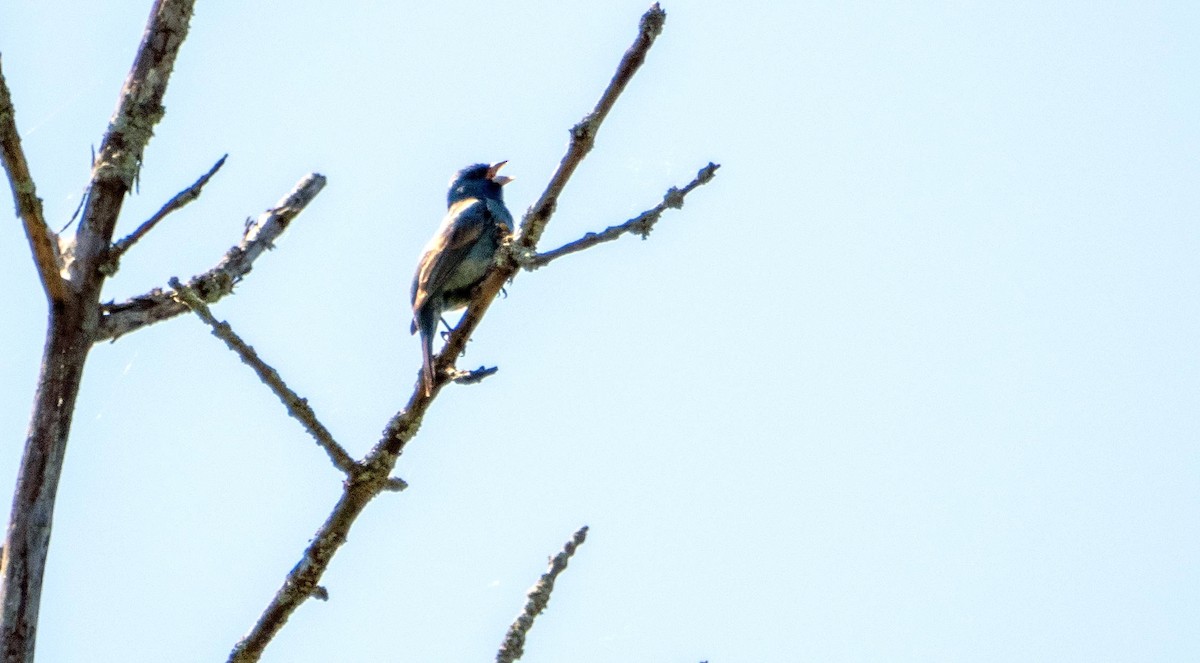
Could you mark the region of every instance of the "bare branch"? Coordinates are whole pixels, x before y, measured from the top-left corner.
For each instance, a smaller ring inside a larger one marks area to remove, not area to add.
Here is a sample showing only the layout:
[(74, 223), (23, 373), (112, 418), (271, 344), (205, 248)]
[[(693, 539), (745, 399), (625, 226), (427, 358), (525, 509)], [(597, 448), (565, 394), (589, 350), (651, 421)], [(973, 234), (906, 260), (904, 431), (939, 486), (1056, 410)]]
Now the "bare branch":
[(602, 243), (615, 240), (627, 233), (637, 234), (645, 240), (665, 210), (682, 208), (685, 197), (694, 189), (714, 179), (719, 164), (709, 163), (706, 167), (702, 168), (689, 184), (680, 189), (673, 187), (664, 195), (663, 201), (653, 208), (626, 222), (615, 226), (611, 226), (598, 233), (588, 233), (583, 237), (551, 251), (525, 256), (518, 253), (516, 259), (524, 269), (531, 271), (543, 266), (558, 258), (587, 249)]
[[(663, 28), (666, 14), (656, 1), (640, 19), (638, 34), (618, 65), (616, 73), (593, 111), (571, 130), (572, 139), (560, 164), (539, 200), (525, 213), (516, 237), (508, 246), (509, 260), (492, 269), (479, 286), (465, 314), (434, 361), (434, 393), (445, 383), (447, 372), (462, 353), (472, 333), (505, 283), (513, 278), (518, 269), (518, 255), (535, 250), (537, 242), (556, 209), (557, 199), (576, 168), (593, 146), (600, 126), (622, 92), (645, 60), (646, 55)], [(398, 454), (404, 445), (394, 441), (388, 445), (389, 452)]]
[(666, 15), (657, 2), (641, 18), (638, 35), (634, 42), (624, 55), (613, 78), (593, 110), (571, 129), (571, 140), (568, 150), (539, 200), (526, 211), (520, 226), (518, 244), (527, 248), (535, 248), (547, 223), (555, 210), (558, 198), (573, 173), (594, 144), (596, 135), (602, 123), (624, 89), (645, 60), (646, 55), (663, 28)]
[(190, 309), (202, 320), (212, 328), (213, 335), (220, 339), (246, 363), (281, 401), (290, 415), (300, 423), (327, 453), (335, 466), (352, 478), (359, 470), (359, 466), (318, 419), (306, 399), (301, 397), (285, 383), (277, 371), (262, 360), (254, 349), (236, 334), (228, 323), (216, 320), (207, 306), (192, 288), (185, 286), (176, 278), (171, 278), (170, 284), (175, 290), (174, 297)]
[[(252, 629), (234, 648), (228, 659), (230, 663), (248, 663), (259, 660), (266, 647), (296, 609), (312, 596), (332, 558), (345, 541), (354, 522), (370, 500), (389, 487), (389, 475), (402, 451), (419, 429), (427, 408), (445, 383), (459, 373), (450, 371), (472, 333), (503, 286), (517, 271), (519, 265), (511, 258), (512, 246), (477, 288), (467, 312), (435, 360), (433, 389), (427, 393), (418, 378), (408, 403), (389, 420), (378, 443), (361, 463), (363, 470), (344, 485), (341, 497)], [(593, 144), (598, 128), (622, 91), (644, 60), (646, 53), (662, 29), (665, 14), (656, 2), (641, 19), (638, 37), (624, 56), (613, 79), (593, 111), (572, 129), (572, 139), (567, 152), (541, 198), (525, 215), (517, 241), (522, 247), (533, 249), (554, 211), (557, 198), (573, 172)]]
[(64, 302), (67, 296), (66, 285), (60, 273), (62, 259), (58, 249), (57, 239), (44, 219), (41, 200), (37, 197), (35, 184), (28, 167), (15, 121), (15, 111), (3, 73), (0, 69), (0, 159), (7, 174), (13, 196), (16, 213), (22, 220), (42, 285), (50, 302)]
[(160, 221), (171, 213), (185, 206), (199, 197), (203, 188), (223, 165), (229, 154), (225, 154), (215, 163), (213, 167), (190, 186), (177, 194), (149, 219), (137, 227), (134, 232), (115, 243), (110, 249), (101, 268), (108, 275), (115, 274), (120, 258), (133, 244), (144, 236)]
[(527, 593), (527, 601), (522, 611), (510, 627), (498, 652), (496, 659), (497, 663), (512, 663), (520, 659), (523, 654), (527, 634), (538, 615), (546, 609), (557, 578), (567, 567), (569, 560), (586, 539), (588, 527), (584, 526), (575, 533), (571, 541), (567, 542), (562, 551), (552, 558), (548, 570)]
[[(231, 248), (214, 268), (189, 280), (187, 285), (198, 293), (205, 302), (212, 303), (231, 293), (235, 285), (251, 271), (254, 261), (278, 239), (291, 223), (326, 185), (326, 177), (313, 173), (302, 179), (290, 193), (248, 225), (239, 244)], [(158, 288), (148, 293), (119, 303), (110, 302), (101, 306), (101, 321), (94, 335), (95, 342), (113, 339), (149, 325), (187, 312), (187, 307), (174, 299), (171, 293)]]
[[(154, 126), (164, 114), (161, 103), (177, 52), (186, 36), (193, 0), (159, 0), (154, 7), (95, 165), (84, 213), (73, 243), (64, 249), (62, 270), (56, 268), (51, 235), (40, 212), (32, 182), (15, 143), (3, 148), (5, 165), (14, 181), (19, 210), (26, 210), (27, 231), (52, 307), (32, 416), (17, 481), (0, 570), (0, 646), (5, 663), (33, 663), (39, 611), (58, 484), (61, 476), (73, 411), (80, 386), (83, 368), (99, 319), (99, 298), (106, 276), (98, 269), (102, 255), (107, 252), (120, 210)], [(12, 128), (11, 102), (6, 91), (0, 108), (1, 124)], [(57, 282), (49, 277), (53, 267), (56, 275), (67, 274)]]

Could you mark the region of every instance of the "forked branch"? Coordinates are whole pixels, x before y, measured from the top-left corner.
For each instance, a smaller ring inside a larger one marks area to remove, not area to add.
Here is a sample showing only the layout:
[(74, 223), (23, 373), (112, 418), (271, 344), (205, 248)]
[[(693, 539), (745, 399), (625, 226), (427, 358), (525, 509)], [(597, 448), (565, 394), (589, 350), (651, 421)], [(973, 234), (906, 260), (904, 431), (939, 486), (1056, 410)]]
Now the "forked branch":
[[(514, 260), (508, 259), (493, 268), (476, 292), (462, 322), (451, 334), (443, 350), (435, 359), (435, 387), (428, 394), (419, 380), (414, 381), (414, 389), (406, 405), (389, 420), (379, 441), (361, 463), (363, 470), (353, 479), (344, 483), (342, 495), (253, 627), (235, 646), (229, 657), (230, 663), (247, 663), (259, 660), (266, 647), (298, 607), (320, 591), (320, 581), (334, 555), (347, 539), (350, 529), (369, 501), (388, 487), (388, 477), (405, 447), (418, 431), (427, 408), (445, 383), (462, 374), (444, 370), (451, 367), (502, 285), (516, 273), (518, 266)], [(642, 17), (636, 39), (619, 64), (617, 71), (595, 108), (571, 132), (572, 137), (566, 153), (542, 196), (525, 215), (517, 241), (524, 247), (535, 250), (537, 241), (553, 213), (558, 195), (593, 144), (598, 129), (619, 96), (644, 60), (649, 49), (662, 29), (666, 14), (656, 3)]]
[(71, 245), (63, 249), (60, 268), (55, 237), (48, 229), (16, 134), (11, 101), (6, 85), (0, 92), (0, 151), (51, 308), (42, 364), (6, 533), (0, 585), (0, 648), (5, 663), (33, 663), (41, 598), (57, 492), (84, 366), (98, 320), (100, 294), (106, 278), (99, 265), (109, 246), (124, 199), (133, 183), (144, 149), (163, 114), (162, 102), (179, 48), (186, 37), (193, 6), (192, 0), (157, 0), (94, 165), (83, 216)]
[[(558, 198), (578, 166), (593, 147), (599, 128), (619, 97), (645, 60), (647, 54), (664, 27), (667, 14), (656, 1), (641, 17), (637, 37), (624, 54), (612, 79), (592, 111), (573, 127), (567, 150), (541, 196), (525, 213), (515, 238), (509, 246), (510, 260), (496, 266), (478, 287), (467, 311), (441, 351), (434, 359), (435, 390), (445, 383), (447, 370), (452, 368), (457, 357), (463, 353), (467, 342), (505, 282), (511, 280), (518, 269), (518, 255), (535, 251), (540, 237), (556, 210)], [(385, 445), (388, 452), (398, 454), (405, 443), (397, 437)]]
[(666, 13), (656, 1), (641, 18), (637, 37), (624, 55), (618, 66), (613, 78), (593, 110), (571, 129), (571, 141), (567, 151), (541, 197), (525, 213), (519, 229), (518, 244), (529, 249), (535, 248), (556, 207), (558, 198), (575, 170), (594, 145), (596, 136), (602, 123), (630, 81), (644, 62), (647, 54), (664, 27)]

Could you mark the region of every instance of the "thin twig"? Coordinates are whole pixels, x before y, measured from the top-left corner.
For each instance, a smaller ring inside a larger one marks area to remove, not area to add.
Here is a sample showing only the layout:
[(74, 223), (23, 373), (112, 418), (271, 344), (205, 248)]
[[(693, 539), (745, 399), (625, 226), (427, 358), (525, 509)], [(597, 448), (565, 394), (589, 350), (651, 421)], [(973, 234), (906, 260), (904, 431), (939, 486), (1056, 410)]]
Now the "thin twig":
[(318, 419), (306, 399), (301, 397), (284, 382), (277, 370), (265, 363), (253, 348), (234, 332), (228, 323), (217, 320), (195, 290), (182, 284), (177, 278), (171, 278), (170, 284), (178, 301), (186, 306), (212, 329), (212, 334), (220, 339), (248, 365), (282, 402), (289, 414), (300, 423), (327, 453), (335, 466), (352, 478), (359, 470), (359, 466), (340, 444), (335, 441), (329, 431)]
[(624, 55), (613, 78), (593, 110), (571, 129), (571, 140), (568, 150), (539, 200), (526, 211), (520, 226), (518, 244), (526, 248), (535, 248), (547, 223), (555, 210), (558, 198), (574, 171), (594, 145), (596, 135), (601, 125), (618, 98), (644, 61), (649, 50), (665, 24), (666, 14), (656, 1), (641, 18), (637, 38)]
[(527, 601), (522, 611), (510, 627), (496, 656), (496, 663), (512, 663), (520, 659), (523, 654), (527, 634), (532, 627), (535, 619), (546, 609), (557, 578), (567, 567), (569, 560), (586, 539), (588, 527), (584, 526), (575, 533), (571, 540), (566, 543), (562, 551), (551, 559), (549, 569), (527, 593)]
[(0, 159), (7, 174), (13, 196), (16, 213), (22, 220), (42, 285), (50, 302), (64, 302), (67, 296), (66, 284), (60, 273), (62, 260), (58, 248), (56, 237), (44, 219), (42, 202), (38, 196), (23, 150), (20, 137), (15, 122), (15, 111), (5, 79), (0, 68)]
[[(274, 206), (264, 212), (246, 228), (241, 241), (229, 250), (215, 267), (190, 279), (187, 285), (198, 293), (205, 302), (212, 303), (231, 293), (235, 285), (250, 272), (255, 260), (273, 245), (294, 219), (313, 200), (326, 184), (326, 177), (313, 173), (302, 179), (295, 188)], [(187, 307), (174, 299), (171, 292), (156, 288), (149, 293), (118, 303), (110, 302), (102, 305), (100, 324), (93, 337), (96, 342), (110, 340), (152, 324), (188, 312)]]
[(531, 271), (543, 266), (558, 258), (587, 249), (602, 243), (615, 240), (627, 233), (637, 234), (645, 240), (665, 210), (682, 208), (685, 197), (694, 189), (712, 180), (720, 164), (709, 163), (706, 167), (702, 168), (691, 182), (681, 189), (671, 187), (664, 196), (663, 201), (653, 208), (624, 223), (609, 227), (598, 233), (588, 233), (583, 237), (553, 250), (524, 257), (518, 254), (517, 260), (524, 269)]
[(102, 269), (106, 267), (110, 270), (108, 274), (115, 273), (117, 264), (120, 258), (132, 245), (143, 237), (159, 222), (169, 214), (185, 206), (199, 197), (203, 188), (223, 165), (229, 154), (225, 154), (202, 176), (189, 187), (179, 192), (151, 217), (140, 225), (129, 235), (113, 244), (109, 251)]

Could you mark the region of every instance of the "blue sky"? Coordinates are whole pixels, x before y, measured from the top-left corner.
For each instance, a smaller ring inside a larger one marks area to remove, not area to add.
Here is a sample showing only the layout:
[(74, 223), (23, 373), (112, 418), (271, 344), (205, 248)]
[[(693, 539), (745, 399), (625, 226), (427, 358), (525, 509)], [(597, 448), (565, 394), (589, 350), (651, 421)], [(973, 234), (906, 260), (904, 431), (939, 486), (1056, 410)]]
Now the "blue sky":
[[(411, 490), (377, 499), (324, 579), (332, 600), (304, 605), (268, 651), (264, 661), (468, 661), (492, 657), (527, 588), (580, 524), (592, 530), (532, 633), (525, 661), (1002, 661), (1193, 660), (1200, 657), (1200, 380), (1200, 233), (1199, 6), (1175, 2), (728, 3), (668, 1), (668, 26), (572, 182), (541, 245), (547, 249), (640, 213), (710, 160), (724, 164), (717, 178), (660, 223), (648, 242), (628, 238), (519, 276), (476, 334), (462, 366), (499, 365), (501, 372), (478, 386), (445, 389), (397, 467)], [(120, 299), (212, 267), (243, 226), (313, 170), (330, 178), (326, 189), (232, 296), (214, 308), (274, 365), (357, 457), (367, 450), (413, 387), (421, 351), (408, 329), (408, 286), (419, 252), (442, 216), (447, 178), (466, 163), (509, 159), (508, 205), (518, 216), (537, 197), (564, 150), (568, 128), (593, 106), (647, 6), (641, 2), (555, 3), (517, 0), (449, 6), (304, 3), (200, 3), (122, 227), (126, 233), (228, 151), (230, 160), (200, 198), (130, 250), (105, 294)], [(39, 638), (40, 661), (220, 660), (257, 617), (337, 497), (340, 475), (252, 375), (196, 320), (182, 317), (97, 348), (89, 361), (59, 497)], [(0, 52), (40, 196), (56, 229), (72, 215), (144, 24), (149, 3), (8, 3), (0, 14)], [(40, 358), (45, 308), (18, 221), (0, 229), (0, 264), (9, 298), (0, 367), (0, 493), (11, 494)]]

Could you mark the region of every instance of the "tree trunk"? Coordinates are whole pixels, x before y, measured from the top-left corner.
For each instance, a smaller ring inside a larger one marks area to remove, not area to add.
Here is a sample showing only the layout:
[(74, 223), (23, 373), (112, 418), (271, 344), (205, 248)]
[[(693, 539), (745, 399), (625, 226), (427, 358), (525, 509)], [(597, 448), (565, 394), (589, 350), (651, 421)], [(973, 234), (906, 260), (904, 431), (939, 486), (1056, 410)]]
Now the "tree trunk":
[(49, 545), (56, 491), (61, 473), (73, 413), (86, 358), (91, 345), (83, 325), (85, 306), (77, 300), (53, 308), (49, 317), (48, 332), (35, 398), (33, 412), (16, 487), (0, 572), (4, 583), (0, 585), (1, 633), (5, 663), (32, 663), (41, 591)]

